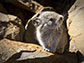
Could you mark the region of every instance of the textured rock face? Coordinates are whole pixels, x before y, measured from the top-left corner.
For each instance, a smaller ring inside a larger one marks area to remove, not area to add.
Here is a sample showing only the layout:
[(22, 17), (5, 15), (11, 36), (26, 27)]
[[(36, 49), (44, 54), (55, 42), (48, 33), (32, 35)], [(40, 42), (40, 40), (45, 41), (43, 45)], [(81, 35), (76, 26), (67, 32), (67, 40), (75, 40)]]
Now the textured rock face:
[(8, 38), (9, 39), (22, 41), (23, 39), (24, 29), (22, 23), (21, 25), (21, 20), (15, 16), (11, 15), (3, 14), (5, 13), (0, 13), (0, 38)]
[[(18, 60), (19, 62), (20, 60), (26, 60), (27, 59), (28, 60), (28, 59), (34, 59), (34, 58), (43, 58), (43, 57), (49, 57), (49, 56), (54, 55), (52, 53), (50, 53), (42, 49), (42, 47), (40, 47), (39, 45), (31, 44), (30, 43), (22, 43), (18, 41), (18, 42), (17, 41), (8, 40), (8, 39), (2, 39), (2, 40), (0, 40), (0, 50), (1, 52), (0, 53), (2, 56), (0, 56), (1, 59), (2, 59), (2, 61), (7, 61), (9, 58), (11, 58), (14, 54), (20, 54), (20, 55), (16, 55), (16, 57), (15, 58), (12, 58), (13, 60)], [(17, 56), (20, 56), (17, 58)], [(11, 45), (13, 45), (11, 46)], [(18, 46), (19, 46), (19, 47)], [(21, 53), (21, 54), (20, 53)]]
[(39, 11), (41, 11), (39, 10), (43, 8), (43, 6), (36, 2), (32, 0), (12, 0), (14, 1), (10, 0), (3, 0), (5, 1), (1, 0), (1, 2), (11, 3), (12, 4), (23, 9), (36, 13)]
[(69, 11), (69, 14), (67, 22), (68, 32), (70, 36), (71, 41), (70, 42), (70, 51), (72, 52), (76, 52), (78, 49), (84, 56), (84, 0), (77, 0), (74, 5), (73, 5)]

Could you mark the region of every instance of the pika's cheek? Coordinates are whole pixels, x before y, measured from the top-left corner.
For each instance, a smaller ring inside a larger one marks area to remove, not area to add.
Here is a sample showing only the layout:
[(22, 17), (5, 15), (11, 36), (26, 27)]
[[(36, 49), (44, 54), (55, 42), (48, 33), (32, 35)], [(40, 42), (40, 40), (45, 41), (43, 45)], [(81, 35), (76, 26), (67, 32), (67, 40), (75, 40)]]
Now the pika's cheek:
[(48, 25), (52, 25), (52, 21), (50, 21), (49, 20)]

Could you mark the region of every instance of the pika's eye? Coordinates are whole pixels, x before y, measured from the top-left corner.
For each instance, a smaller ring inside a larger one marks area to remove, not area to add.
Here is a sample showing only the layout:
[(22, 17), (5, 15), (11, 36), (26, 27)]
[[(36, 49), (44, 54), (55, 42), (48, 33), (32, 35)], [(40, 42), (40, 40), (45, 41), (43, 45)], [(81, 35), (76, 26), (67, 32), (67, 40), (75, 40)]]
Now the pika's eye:
[(35, 26), (39, 26), (41, 24), (41, 20), (37, 18), (36, 18), (32, 20), (32, 24)]
[(55, 23), (56, 19), (54, 18), (50, 18), (48, 22), (48, 25), (52, 25), (52, 23)]
[(54, 18), (50, 18), (49, 20), (54, 22), (55, 21), (57, 20)]

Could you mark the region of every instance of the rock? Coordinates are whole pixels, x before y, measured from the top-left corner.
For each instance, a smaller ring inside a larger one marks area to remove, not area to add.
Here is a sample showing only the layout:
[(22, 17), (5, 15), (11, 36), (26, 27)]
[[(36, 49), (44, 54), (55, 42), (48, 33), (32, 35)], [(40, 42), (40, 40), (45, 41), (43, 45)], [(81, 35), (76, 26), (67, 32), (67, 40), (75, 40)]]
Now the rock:
[[(0, 53), (2, 56), (2, 60), (5, 61), (6, 61), (10, 58), (12, 57), (13, 58), (14, 59), (11, 60), (16, 60), (17, 59), (19, 62), (19, 60), (32, 59), (36, 58), (47, 57), (53, 55), (53, 54), (43, 50), (43, 48), (37, 45), (28, 43), (24, 43), (10, 40), (6, 39), (2, 39), (1, 41), (0, 39)], [(22, 56), (17, 58), (17, 55), (16, 58), (14, 58), (11, 56), (15, 55), (13, 54), (19, 54), (17, 53), (21, 53)], [(12, 45), (12, 46), (11, 47), (11, 45)], [(28, 53), (28, 54), (27, 55), (27, 53)]]
[(20, 19), (15, 16), (8, 14), (0, 13), (0, 38), (6, 38), (14, 40), (23, 41), (24, 29)]
[(0, 51), (1, 56), (1, 60), (6, 63), (35, 63), (33, 62), (38, 63), (67, 63), (65, 62), (70, 63), (77, 63), (77, 58), (75, 54), (73, 53), (69, 53), (67, 52), (63, 54), (56, 54), (58, 53), (55, 54), (45, 51), (41, 46), (29, 43), (24, 43), (10, 40), (6, 39), (2, 39), (1, 41), (0, 39), (0, 49), (1, 53)]
[(84, 56), (84, 0), (76, 0), (76, 1), (72, 7), (70, 9), (68, 13), (69, 14), (67, 22), (68, 32), (70, 36), (70, 40), (71, 38), (70, 43), (70, 51), (75, 52), (78, 50), (82, 53), (80, 54), (83, 54)]
[(0, 0), (3, 2), (10, 3), (16, 6), (29, 11), (36, 13), (42, 9), (43, 7), (44, 9), (44, 7), (35, 1), (31, 0), (12, 0), (14, 1), (10, 0)]
[(17, 7), (10, 3), (5, 3), (4, 7), (5, 7), (8, 13), (16, 16), (20, 18), (22, 22), (23, 25), (25, 26), (25, 25), (29, 18), (30, 18), (35, 14), (32, 12), (30, 12), (21, 8)]

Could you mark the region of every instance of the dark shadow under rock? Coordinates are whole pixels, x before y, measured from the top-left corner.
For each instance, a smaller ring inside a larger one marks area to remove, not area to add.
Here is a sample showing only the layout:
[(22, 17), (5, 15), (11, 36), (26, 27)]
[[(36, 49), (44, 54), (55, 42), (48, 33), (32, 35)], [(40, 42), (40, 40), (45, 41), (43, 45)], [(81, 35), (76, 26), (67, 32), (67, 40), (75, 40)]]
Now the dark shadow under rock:
[(5, 13), (7, 13), (7, 11), (3, 6), (1, 2), (0, 5), (0, 12)]
[[(24, 51), (24, 52), (21, 52), (15, 55), (13, 57), (11, 57), (11, 59), (10, 59), (6, 62), (5, 63), (77, 63), (77, 58), (76, 55), (74, 53), (68, 53), (67, 51), (66, 53), (63, 54), (55, 54), (50, 56), (46, 56), (44, 57), (44, 55), (42, 55), (42, 53), (34, 54), (34, 52), (26, 52)], [(24, 54), (22, 55), (22, 54)], [(42, 56), (41, 55), (42, 55)], [(22, 56), (23, 56), (23, 57)]]

